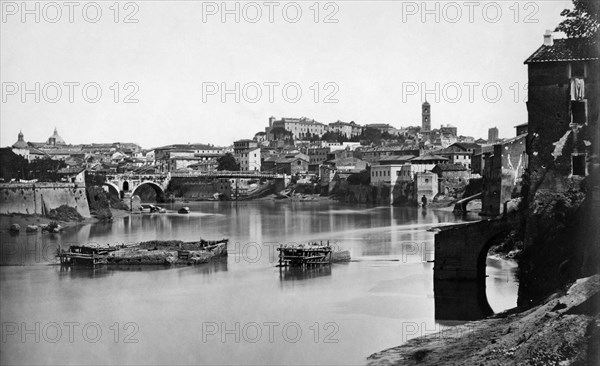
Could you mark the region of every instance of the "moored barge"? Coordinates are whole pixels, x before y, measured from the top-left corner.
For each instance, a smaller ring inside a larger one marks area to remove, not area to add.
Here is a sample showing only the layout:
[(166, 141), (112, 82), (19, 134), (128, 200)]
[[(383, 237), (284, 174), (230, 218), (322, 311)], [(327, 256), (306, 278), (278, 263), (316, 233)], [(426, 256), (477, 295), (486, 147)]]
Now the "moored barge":
[(208, 262), (214, 258), (227, 256), (228, 239), (211, 241), (203, 240), (196, 242), (186, 242), (174, 240), (168, 241), (157, 240), (128, 245), (118, 245), (112, 246), (108, 245), (88, 244), (71, 246), (68, 250), (60, 250), (57, 254), (61, 265), (89, 265), (93, 266), (106, 264), (111, 265), (154, 265), (199, 264)]
[(315, 243), (309, 243), (308, 244), (292, 245), (282, 245), (276, 249), (279, 253), (279, 267), (289, 266), (298, 267), (325, 264), (330, 264), (332, 260), (332, 248), (327, 241), (326, 245)]

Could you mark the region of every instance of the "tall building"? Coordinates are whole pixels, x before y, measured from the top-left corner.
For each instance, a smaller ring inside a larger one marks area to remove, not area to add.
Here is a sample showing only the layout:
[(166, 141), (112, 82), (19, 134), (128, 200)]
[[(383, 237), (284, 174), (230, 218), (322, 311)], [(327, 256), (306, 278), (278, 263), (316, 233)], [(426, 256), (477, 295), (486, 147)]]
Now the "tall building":
[(588, 170), (597, 164), (597, 158), (600, 151), (600, 81), (598, 77), (600, 73), (600, 50), (594, 38), (577, 38), (553, 39), (552, 31), (546, 31), (543, 43), (525, 62), (528, 68), (528, 129), (536, 133), (529, 137), (528, 145), (532, 187), (548, 187), (557, 193), (571, 186), (570, 179), (574, 176), (584, 177), (592, 173)]
[(493, 127), (488, 129), (488, 144), (492, 144), (498, 141), (498, 129), (497, 127)]
[(431, 130), (431, 109), (430, 105), (426, 100), (422, 105), (422, 132), (430, 132)]

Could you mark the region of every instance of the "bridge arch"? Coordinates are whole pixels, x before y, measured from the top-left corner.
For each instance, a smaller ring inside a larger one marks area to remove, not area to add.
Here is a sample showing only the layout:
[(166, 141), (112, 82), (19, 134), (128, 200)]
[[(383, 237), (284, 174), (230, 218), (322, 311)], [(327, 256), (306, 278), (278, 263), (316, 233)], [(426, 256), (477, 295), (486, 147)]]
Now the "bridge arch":
[(489, 249), (502, 242), (512, 230), (519, 226), (518, 217), (506, 217), (502, 219), (478, 221), (441, 229), (435, 236), (434, 287), (436, 302), (436, 319), (451, 319), (472, 320), (490, 315), (493, 311), (487, 298), (486, 281), (487, 256)]
[(486, 263), (488, 251), (493, 247), (501, 243), (510, 233), (512, 228), (510, 227), (503, 227), (491, 233), (487, 238), (487, 239), (481, 247), (477, 261), (477, 280), (485, 282), (486, 272)]
[(443, 228), (435, 235), (434, 270), (434, 279), (445, 280), (472, 280), (485, 281), (485, 273), (487, 252), (494, 245), (500, 242), (510, 231), (518, 226), (518, 219), (514, 218), (509, 219), (505, 218), (496, 220), (486, 220), (464, 224), (448, 228)]
[(155, 191), (157, 200), (159, 200), (159, 198), (164, 197), (165, 192), (164, 191), (162, 187), (158, 184), (152, 181), (143, 181), (132, 189), (132, 196), (135, 195), (139, 188), (143, 186), (149, 186)]
[(109, 182), (104, 182), (103, 185), (108, 187), (109, 191), (109, 194), (112, 193), (117, 197), (120, 198), (120, 192), (119, 188), (116, 184)]

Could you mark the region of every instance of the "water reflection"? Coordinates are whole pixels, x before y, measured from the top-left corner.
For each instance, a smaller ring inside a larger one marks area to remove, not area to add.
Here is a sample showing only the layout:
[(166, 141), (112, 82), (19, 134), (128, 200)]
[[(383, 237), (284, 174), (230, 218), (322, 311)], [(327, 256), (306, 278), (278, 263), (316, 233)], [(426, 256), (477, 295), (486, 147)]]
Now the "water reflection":
[(227, 258), (220, 258), (201, 265), (196, 265), (187, 267), (186, 270), (189, 270), (191, 273), (205, 275), (210, 275), (214, 274), (218, 272), (224, 272), (228, 271), (228, 263)]
[(56, 265), (55, 268), (58, 275), (59, 280), (71, 279), (92, 278), (100, 278), (109, 276), (112, 274), (110, 270), (107, 266), (68, 266)]
[(81, 265), (77, 266), (59, 265), (53, 265), (58, 275), (59, 280), (67, 279), (88, 278), (99, 278), (113, 275), (117, 272), (142, 272), (165, 271), (180, 269), (191, 270), (194, 274), (209, 275), (219, 272), (227, 271), (227, 258), (220, 258), (201, 265), (178, 266), (141, 265), (107, 265), (95, 266)]
[(435, 316), (436, 322), (445, 325), (454, 325), (459, 321), (469, 321), (481, 319), (491, 315), (494, 313), (488, 302), (486, 294), (485, 283), (481, 281), (460, 281), (434, 280)]
[(516, 299), (514, 295), (518, 289), (516, 278), (517, 265), (515, 261), (501, 259), (497, 257), (488, 257), (486, 261), (486, 277), (480, 280), (466, 281), (452, 281), (434, 280), (435, 316), (437, 322), (444, 325), (450, 325), (484, 318), (496, 313), (516, 306)]
[(318, 266), (299, 267), (287, 266), (279, 267), (279, 275), (281, 281), (298, 281), (310, 279), (318, 277), (331, 276), (332, 269), (331, 268), (332, 265), (320, 265)]

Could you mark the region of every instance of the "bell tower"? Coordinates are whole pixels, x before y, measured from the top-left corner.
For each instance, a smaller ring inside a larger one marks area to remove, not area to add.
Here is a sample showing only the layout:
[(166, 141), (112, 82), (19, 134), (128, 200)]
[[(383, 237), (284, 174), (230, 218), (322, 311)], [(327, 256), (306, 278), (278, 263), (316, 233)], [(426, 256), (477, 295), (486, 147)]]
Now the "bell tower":
[(422, 104), (422, 128), (421, 132), (430, 132), (431, 130), (431, 108), (430, 104), (426, 101)]

